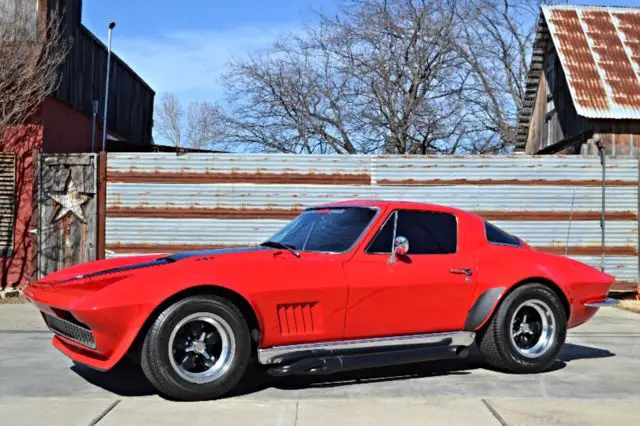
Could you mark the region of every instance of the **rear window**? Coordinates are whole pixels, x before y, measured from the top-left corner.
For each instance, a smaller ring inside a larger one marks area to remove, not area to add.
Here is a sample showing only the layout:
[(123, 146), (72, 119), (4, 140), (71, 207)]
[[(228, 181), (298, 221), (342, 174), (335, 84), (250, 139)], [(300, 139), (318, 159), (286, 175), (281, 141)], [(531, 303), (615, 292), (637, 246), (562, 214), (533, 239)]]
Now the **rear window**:
[(487, 239), (489, 243), (496, 244), (514, 246), (521, 246), (522, 244), (521, 240), (517, 237), (508, 233), (496, 226), (488, 222), (485, 222), (485, 231)]

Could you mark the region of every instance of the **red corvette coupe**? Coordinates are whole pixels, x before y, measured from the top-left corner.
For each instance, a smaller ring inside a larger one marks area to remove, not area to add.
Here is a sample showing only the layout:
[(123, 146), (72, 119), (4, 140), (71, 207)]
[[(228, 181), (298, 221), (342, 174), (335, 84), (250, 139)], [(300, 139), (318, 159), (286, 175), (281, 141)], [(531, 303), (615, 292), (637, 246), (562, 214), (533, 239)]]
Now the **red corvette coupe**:
[(602, 307), (616, 302), (605, 298), (615, 278), (569, 258), (540, 252), (474, 214), (447, 207), (420, 203), (373, 201), (350, 201), (310, 208), (258, 247), (117, 258), (68, 267), (30, 285), (24, 293), (37, 306), (54, 335), (52, 344), (75, 361), (100, 370), (109, 370), (126, 354), (133, 354), (151, 383), (164, 395), (184, 400), (215, 398), (228, 392), (238, 383), (249, 362), (256, 360), (273, 375), (306, 374), (328, 374), (351, 369), (467, 356), (469, 346), (476, 342), (487, 363), (499, 369), (520, 373), (532, 373), (547, 370), (563, 347), (567, 329), (584, 323)]

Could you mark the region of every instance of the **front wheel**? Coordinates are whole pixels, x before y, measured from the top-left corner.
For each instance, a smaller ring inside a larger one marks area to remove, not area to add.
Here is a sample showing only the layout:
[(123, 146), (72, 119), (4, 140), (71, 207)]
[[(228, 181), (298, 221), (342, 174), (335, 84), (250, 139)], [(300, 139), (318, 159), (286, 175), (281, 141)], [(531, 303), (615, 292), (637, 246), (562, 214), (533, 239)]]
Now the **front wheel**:
[(215, 398), (226, 394), (239, 382), (249, 362), (251, 346), (247, 324), (237, 307), (225, 299), (214, 296), (196, 296), (181, 300), (170, 306), (158, 316), (146, 335), (141, 352), (141, 366), (147, 378), (161, 394), (180, 400), (198, 400)]
[(565, 310), (558, 296), (549, 288), (540, 284), (529, 284), (517, 288), (503, 300), (487, 325), (478, 335), (478, 346), (487, 363), (496, 368), (516, 373), (535, 373), (547, 370), (555, 361), (565, 342), (567, 328), (567, 320)]

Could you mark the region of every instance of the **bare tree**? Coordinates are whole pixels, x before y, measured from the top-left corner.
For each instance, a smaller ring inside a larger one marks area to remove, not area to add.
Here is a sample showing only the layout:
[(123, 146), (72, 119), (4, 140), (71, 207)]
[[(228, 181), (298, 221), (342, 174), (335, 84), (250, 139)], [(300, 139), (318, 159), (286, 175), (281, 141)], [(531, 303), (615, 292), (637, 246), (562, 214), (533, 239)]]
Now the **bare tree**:
[(222, 113), (221, 121), (225, 123), (223, 136), (230, 143), (254, 150), (297, 153), (354, 153), (372, 151), (366, 129), (362, 129), (357, 102), (359, 89), (350, 74), (340, 72), (338, 60), (331, 51), (313, 44), (310, 34), (302, 36), (292, 36), (275, 44), (269, 51), (253, 55), (249, 59), (234, 63), (226, 77), (231, 112)]
[(41, 103), (56, 89), (60, 79), (59, 69), (70, 49), (70, 40), (63, 34), (61, 13), (57, 10), (48, 11), (39, 16), (34, 1), (12, 0), (0, 1), (0, 145), (4, 148), (7, 138), (3, 137), (9, 129), (30, 122)]
[(33, 167), (32, 151), (41, 142), (41, 133), (38, 125), (40, 104), (54, 92), (60, 81), (60, 69), (71, 47), (71, 41), (63, 32), (62, 10), (46, 8), (37, 11), (35, 0), (0, 0), (0, 151), (15, 153), (15, 181), (13, 210), (0, 209), (2, 214), (9, 213), (0, 220), (9, 221), (14, 251), (13, 256), (0, 256), (0, 289), (20, 284), (29, 275), (31, 236), (29, 231), (32, 227), (31, 217), (17, 214), (29, 200), (33, 183), (29, 177)]
[(179, 100), (175, 95), (167, 93), (162, 96), (159, 103), (155, 109), (154, 126), (155, 140), (167, 142), (176, 147), (200, 149), (213, 148), (216, 143), (217, 133), (216, 123), (219, 115), (215, 106), (207, 102), (192, 102), (187, 106), (186, 111)]
[(464, 117), (458, 98), (465, 79), (465, 74), (459, 72), (461, 63), (454, 49), (454, 40), (458, 31), (458, 23), (455, 13), (456, 1), (400, 0), (396, 1), (359, 0), (350, 3), (344, 14), (345, 18), (330, 22), (337, 30), (337, 36), (354, 38), (358, 42), (349, 47), (356, 47), (340, 52), (343, 61), (368, 90), (362, 112), (368, 121), (368, 125), (377, 132), (378, 138), (385, 141), (384, 151), (389, 153), (424, 154), (436, 152), (454, 152), (460, 147), (454, 136), (460, 129)]
[(217, 137), (231, 146), (254, 150), (300, 153), (363, 153), (380, 152), (402, 154), (456, 153), (507, 153), (515, 143), (518, 110), (522, 105), (540, 0), (345, 0), (336, 16), (318, 15), (318, 20), (301, 32), (282, 39), (267, 50), (233, 63), (225, 79), (229, 108), (216, 110), (218, 123), (225, 123)]
[(319, 15), (319, 23), (306, 28), (304, 32), (277, 43), (270, 50), (233, 64), (226, 81), (231, 109), (221, 113), (221, 122), (225, 123), (224, 140), (246, 145), (251, 149), (285, 152), (325, 153), (367, 153), (372, 152), (405, 153), (455, 152), (461, 147), (465, 113), (458, 99), (466, 77), (460, 66), (463, 62), (456, 53), (454, 40), (458, 29), (454, 0), (353, 0), (346, 3), (338, 16)]
[(463, 25), (457, 43), (457, 51), (466, 64), (470, 73), (462, 98), (470, 116), (474, 118), (468, 125), (474, 137), (469, 138), (470, 149), (474, 152), (499, 152), (508, 151), (515, 143), (517, 128), (517, 113), (524, 100), (525, 81), (529, 68), (529, 63), (541, 1), (537, 0), (462, 0), (458, 14)]

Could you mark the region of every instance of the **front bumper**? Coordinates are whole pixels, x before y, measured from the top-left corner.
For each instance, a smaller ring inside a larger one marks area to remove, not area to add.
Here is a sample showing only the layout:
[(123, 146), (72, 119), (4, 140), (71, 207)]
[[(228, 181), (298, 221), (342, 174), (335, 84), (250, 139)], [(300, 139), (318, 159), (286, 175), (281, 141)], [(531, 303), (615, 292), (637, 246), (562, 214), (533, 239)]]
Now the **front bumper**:
[(24, 294), (41, 313), (46, 324), (55, 335), (52, 341), (54, 346), (74, 361), (99, 370), (109, 370), (125, 355), (135, 338), (145, 318), (144, 312), (146, 308), (134, 302), (128, 302), (116, 304), (106, 303), (100, 304), (88, 303), (89, 295), (71, 297), (68, 292), (63, 292), (51, 287), (28, 286)]
[(72, 341), (84, 347), (95, 350), (96, 348), (95, 338), (92, 331), (90, 329), (79, 324), (48, 313), (42, 312), (43, 317), (47, 325), (52, 332), (64, 338)]

